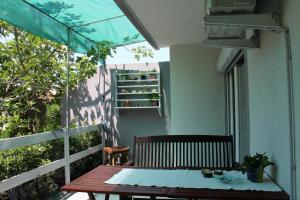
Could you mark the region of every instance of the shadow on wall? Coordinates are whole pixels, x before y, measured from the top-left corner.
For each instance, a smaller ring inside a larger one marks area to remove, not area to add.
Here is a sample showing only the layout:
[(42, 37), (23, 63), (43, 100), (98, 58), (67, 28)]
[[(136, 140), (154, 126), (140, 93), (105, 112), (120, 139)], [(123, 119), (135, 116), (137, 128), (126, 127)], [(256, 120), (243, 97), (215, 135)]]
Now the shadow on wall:
[[(70, 92), (70, 99), (69, 103), (70, 109), (70, 120), (78, 126), (82, 126), (96, 124), (103, 122), (105, 131), (106, 146), (119, 145), (132, 146), (134, 136), (159, 135), (169, 134), (170, 130), (170, 67), (169, 62), (163, 62), (159, 63), (132, 64), (120, 65), (108, 65), (104, 68), (103, 66), (99, 68), (96, 74), (91, 78), (80, 84), (77, 90)], [(150, 70), (154, 68), (159, 69), (161, 74), (161, 86), (162, 96), (163, 114), (161, 117), (157, 110), (124, 110), (120, 111), (118, 117), (114, 109), (115, 89), (115, 74), (117, 69), (136, 70)], [(62, 112), (62, 124), (65, 124), (65, 112)], [(65, 100), (62, 104), (62, 111), (65, 111)]]
[[(69, 91), (70, 121), (71, 125), (84, 126), (88, 125), (97, 124), (101, 122), (103, 118), (102, 115), (101, 105), (103, 94), (102, 88), (101, 77), (102, 70), (100, 68), (95, 75), (91, 78), (79, 84), (77, 90)], [(61, 120), (61, 124), (65, 127), (66, 123), (65, 118), (66, 120), (65, 103), (65, 96), (61, 103), (62, 107), (61, 112), (62, 119)]]

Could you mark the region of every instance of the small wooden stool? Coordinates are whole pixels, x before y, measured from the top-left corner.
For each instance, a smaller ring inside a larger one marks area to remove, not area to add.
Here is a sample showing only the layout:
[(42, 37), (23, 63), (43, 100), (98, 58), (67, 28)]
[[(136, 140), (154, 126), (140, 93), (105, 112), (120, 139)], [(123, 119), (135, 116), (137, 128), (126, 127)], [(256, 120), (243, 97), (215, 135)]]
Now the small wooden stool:
[(118, 158), (120, 159), (120, 163), (118, 164), (124, 164), (124, 163), (129, 161), (129, 155), (128, 157), (129, 148), (124, 146), (116, 146), (114, 147), (104, 147), (105, 159), (105, 164), (109, 164), (113, 166), (117, 164), (116, 162)]

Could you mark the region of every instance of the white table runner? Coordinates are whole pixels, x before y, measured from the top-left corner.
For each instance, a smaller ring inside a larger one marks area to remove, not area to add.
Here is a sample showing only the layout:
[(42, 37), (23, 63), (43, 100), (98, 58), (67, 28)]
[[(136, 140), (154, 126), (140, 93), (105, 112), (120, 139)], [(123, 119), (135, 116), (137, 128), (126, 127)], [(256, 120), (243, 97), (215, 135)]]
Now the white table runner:
[(274, 192), (278, 192), (282, 190), (269, 178), (265, 174), (263, 183), (254, 183), (248, 180), (247, 179), (246, 175), (238, 171), (224, 171), (224, 176), (215, 176), (212, 178), (206, 178), (202, 175), (200, 170), (168, 170), (146, 169), (135, 169), (125, 168), (104, 183), (108, 184), (129, 185), (149, 186), (166, 187), (193, 188), (199, 188), (216, 189), (231, 190), (229, 189), (238, 190), (268, 191)]

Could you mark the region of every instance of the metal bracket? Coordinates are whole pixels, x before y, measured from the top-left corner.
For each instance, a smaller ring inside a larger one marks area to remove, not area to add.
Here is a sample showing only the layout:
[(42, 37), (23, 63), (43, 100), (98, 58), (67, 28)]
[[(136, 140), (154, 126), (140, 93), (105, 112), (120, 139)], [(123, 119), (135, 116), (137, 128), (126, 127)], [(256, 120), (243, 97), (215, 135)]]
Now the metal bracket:
[(204, 24), (210, 26), (219, 26), (236, 28), (253, 29), (265, 30), (274, 31), (280, 31), (282, 28), (280, 23), (280, 19), (278, 19), (278, 15), (274, 14), (270, 13), (272, 14), (257, 14), (235, 15), (213, 15), (205, 16), (204, 19)]

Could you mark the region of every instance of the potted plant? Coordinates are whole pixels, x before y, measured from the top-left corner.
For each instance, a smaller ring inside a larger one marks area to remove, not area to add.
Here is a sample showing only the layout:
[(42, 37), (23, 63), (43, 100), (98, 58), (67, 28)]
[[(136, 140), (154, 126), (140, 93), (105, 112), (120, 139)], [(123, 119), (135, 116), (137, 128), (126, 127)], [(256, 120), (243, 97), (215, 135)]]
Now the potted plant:
[(154, 73), (150, 73), (148, 77), (150, 80), (156, 79), (156, 70), (154, 69), (149, 72), (153, 72)]
[(267, 153), (259, 154), (261, 153), (256, 153), (256, 155), (252, 156), (246, 156), (244, 157), (244, 161), (241, 166), (243, 173), (247, 172), (247, 177), (250, 181), (255, 182), (263, 182), (263, 178), (264, 168), (270, 165), (274, 165), (274, 163), (270, 161), (270, 160), (266, 154)]
[(150, 102), (152, 106), (158, 106), (159, 104), (159, 100), (158, 102), (159, 96), (159, 95), (155, 93), (153, 93), (149, 95)]
[(145, 74), (141, 74), (141, 80), (146, 80), (146, 75)]
[(120, 81), (121, 80), (127, 80), (128, 79), (128, 75), (121, 75)]
[(129, 100), (125, 100), (123, 104), (124, 107), (131, 107), (131, 102)]

